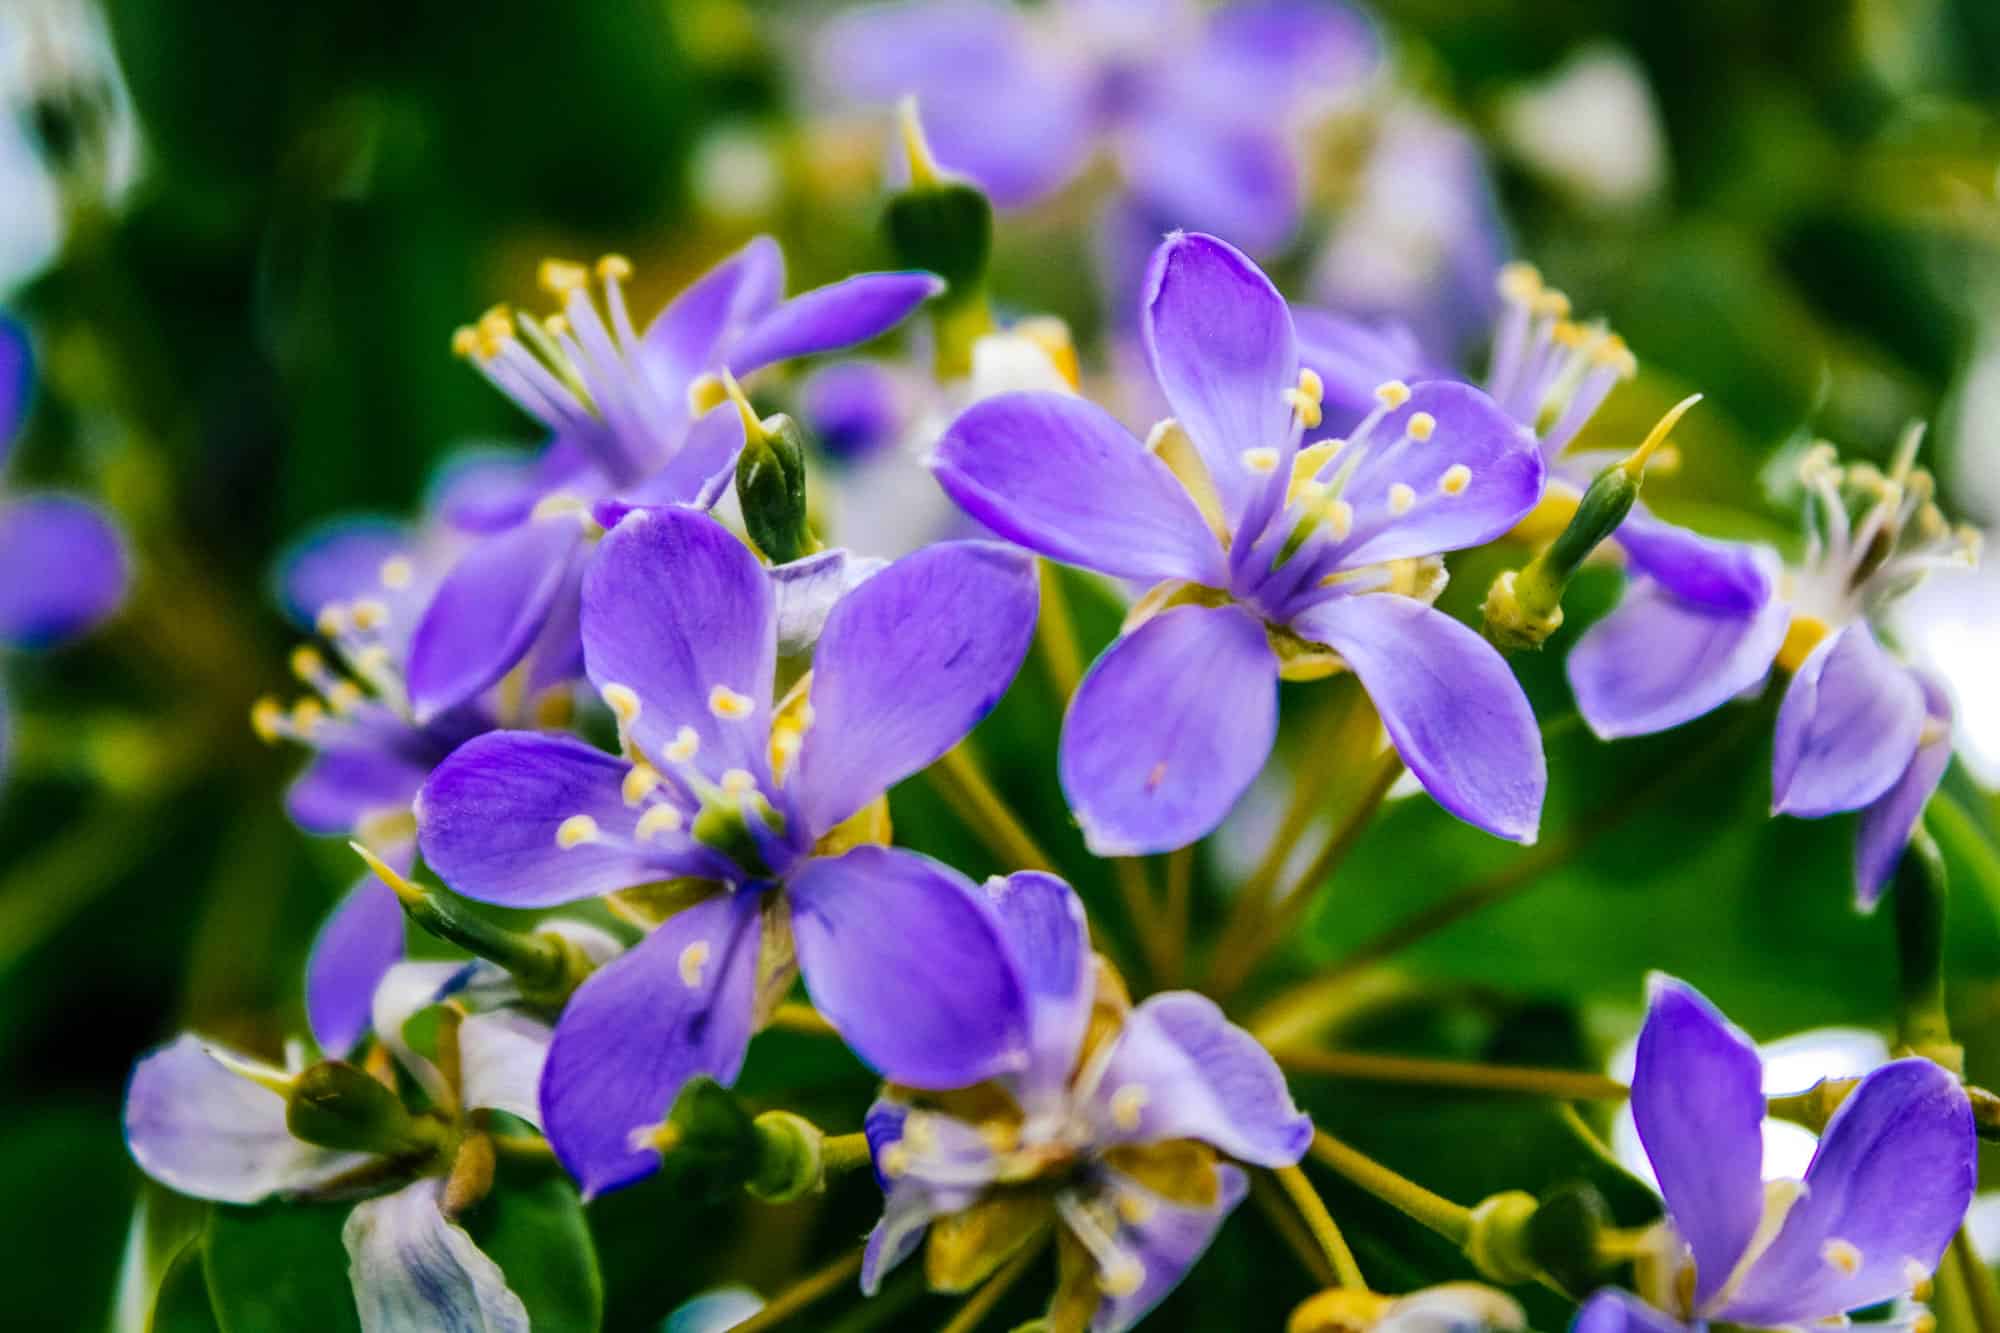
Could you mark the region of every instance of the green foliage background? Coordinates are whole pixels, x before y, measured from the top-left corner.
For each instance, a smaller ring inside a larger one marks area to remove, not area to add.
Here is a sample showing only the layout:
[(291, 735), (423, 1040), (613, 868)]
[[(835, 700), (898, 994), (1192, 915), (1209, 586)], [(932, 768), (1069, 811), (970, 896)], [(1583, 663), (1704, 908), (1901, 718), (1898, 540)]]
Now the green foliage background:
[[(767, 133), (792, 165), (813, 166), (784, 61), (804, 39), (811, 10), (695, 0), (453, 4), (424, 1), (110, 0), (110, 20), (147, 143), (149, 170), (122, 217), (89, 231), (17, 302), (38, 328), (46, 378), (17, 475), (102, 489), (130, 525), (144, 572), (130, 609), (103, 634), (60, 657), (8, 663), (21, 752), (0, 808), (0, 1274), (10, 1328), (101, 1327), (140, 1183), (118, 1136), (119, 1096), (134, 1057), (186, 1025), (268, 1053), (303, 1026), (298, 977), (312, 928), (353, 872), (345, 851), (292, 832), (277, 798), (298, 756), (258, 747), (243, 720), (255, 695), (283, 687), (287, 635), (267, 592), (270, 560), (305, 525), (351, 508), (409, 511), (442, 453), (469, 440), (533, 442), (521, 419), (446, 350), (452, 328), (495, 300), (524, 297), (539, 255), (631, 254), (643, 308), (742, 239), (749, 225), (704, 218), (689, 196), (688, 167), (701, 135), (724, 123)], [(1660, 509), (1745, 531), (1783, 532), (1758, 483), (1763, 462), (1808, 430), (1883, 456), (1904, 419), (1933, 415), (2000, 306), (2000, 10), (1986, 0), (1390, 0), (1381, 7), (1411, 78), (1477, 125), (1490, 122), (1495, 97), (1593, 37), (1615, 38), (1645, 66), (1665, 120), (1674, 180), (1663, 208), (1628, 218), (1587, 213), (1500, 161), (1499, 180), (1520, 252), (1626, 334), (1647, 369), (1599, 422), (1606, 436), (1635, 431), (1686, 390), (1711, 395), (1680, 437), (1690, 465), (1656, 491)], [(1303, 979), (1462, 888), (1540, 857), (1512, 894), (1367, 972), (1339, 1039), (1356, 1047), (1597, 1067), (1608, 1039), (1629, 1033), (1649, 967), (1689, 977), (1760, 1037), (1831, 1022), (1887, 1024), (1895, 985), (1889, 923), (1849, 911), (1846, 822), (1766, 821), (1770, 700), (1662, 737), (1606, 748), (1568, 718), (1559, 655), (1613, 585), (1585, 584), (1564, 637), (1521, 668), (1548, 729), (1553, 787), (1542, 849), (1526, 853), (1480, 837), (1419, 800), (1393, 806), (1329, 887), (1285, 963)], [(701, 1199), (672, 1174), (592, 1206), (608, 1327), (651, 1328), (676, 1301), (726, 1277), (769, 1288), (847, 1248), (869, 1223), (874, 1187), (852, 1179), (814, 1206)], [(1647, 1209), (1543, 1106), (1302, 1080), (1301, 1097), (1335, 1130), (1457, 1199), (1596, 1173), (1633, 1217)], [(1994, 804), (1956, 772), (1947, 784), (1952, 1000), (1975, 1080), (2000, 1081), (2000, 868)], [(1313, 1284), (1249, 1206), (1151, 1328), (1273, 1328)], [(1069, 832), (1052, 777), (1056, 707), (1032, 668), (979, 738), (996, 775), (1110, 923), (1119, 918), (1108, 880)], [(337, 1219), (229, 1217), (201, 1257), (220, 1286), (252, 1294), (276, 1266), (296, 1291), (342, 1291)], [(801, 284), (881, 261), (872, 196), (797, 170), (770, 218)], [(871, 1090), (859, 1066), (806, 1037), (762, 1038), (745, 1091), (849, 1126)], [(1077, 242), (1038, 226), (1002, 229), (997, 290), (1095, 328)], [(1383, 1286), (1463, 1272), (1446, 1248), (1356, 1193), (1328, 1196)], [(993, 867), (926, 788), (896, 794), (899, 833), (977, 873)], [(902, 1275), (871, 1327), (936, 1327), (952, 1310)], [(172, 1269), (159, 1327), (210, 1327), (191, 1258)], [(537, 1186), (512, 1205), (546, 1214), (483, 1227), (573, 1227), (576, 1218)], [(278, 1314), (224, 1305), (223, 1328), (303, 1327)], [(1115, 612), (1079, 580), (1091, 640), (1109, 637)], [(584, 1309), (576, 1274), (548, 1273), (551, 1308)], [(1493, 569), (1466, 567), (1450, 596), (1470, 612)], [(828, 1303), (816, 1328), (863, 1328), (851, 1301)], [(1219, 922), (1222, 885), (1202, 876), (1196, 920)], [(1564, 1307), (1538, 1295), (1537, 1325), (1559, 1327)]]

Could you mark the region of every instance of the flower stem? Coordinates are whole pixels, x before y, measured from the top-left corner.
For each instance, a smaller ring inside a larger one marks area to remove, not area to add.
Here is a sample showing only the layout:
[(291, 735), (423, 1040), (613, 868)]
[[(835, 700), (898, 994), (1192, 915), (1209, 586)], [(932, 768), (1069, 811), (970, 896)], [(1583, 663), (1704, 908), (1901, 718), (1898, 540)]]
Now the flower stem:
[(1969, 1231), (1962, 1227), (1954, 1238), (1949, 1254), (1949, 1260), (1958, 1266), (1975, 1328), (1982, 1330), (2000, 1329), (2000, 1286), (1996, 1286), (1995, 1276), (1980, 1257), (1972, 1243)]
[(1164, 977), (1170, 947), (1167, 941), (1167, 929), (1156, 904), (1142, 861), (1128, 857), (1115, 857), (1111, 862), (1123, 906), (1139, 940), (1148, 971), (1156, 984)]
[(1023, 1245), (1019, 1252), (980, 1287), (965, 1303), (940, 1333), (972, 1333), (1029, 1269), (1045, 1247), (1048, 1233), (1044, 1232)]
[(1208, 991), (1222, 1001), (1246, 980), (1270, 950), (1280, 944), (1310, 906), (1319, 888), (1331, 879), (1359, 839), (1405, 766), (1400, 756), (1392, 747), (1379, 756), (1365, 787), (1339, 827), (1264, 920), (1251, 933), (1246, 943), (1233, 953), (1218, 955)]
[(1952, 1039), (1945, 999), (1943, 955), (1947, 884), (1944, 862), (1935, 842), (1919, 822), (1895, 870), (1893, 889), (1895, 922), (1899, 961), (1899, 1043), (1914, 1053), (1930, 1058), (1957, 1074), (1963, 1075), (1963, 1048)]
[(1190, 845), (1170, 853), (1165, 863), (1165, 935), (1167, 951), (1159, 981), (1164, 988), (1179, 985), (1184, 978), (1192, 907), (1193, 849)]
[(859, 1131), (848, 1134), (825, 1136), (819, 1146), (822, 1173), (827, 1176), (842, 1174), (870, 1163), (872, 1159), (866, 1135)]
[(1562, 1100), (1623, 1100), (1628, 1094), (1627, 1086), (1610, 1077), (1581, 1071), (1501, 1066), (1477, 1063), (1366, 1053), (1277, 1047), (1271, 1053), (1281, 1066), (1292, 1072), (1371, 1081), (1473, 1091), (1519, 1093)]
[(1039, 562), (1040, 610), (1036, 626), (1036, 640), (1050, 683), (1060, 702), (1065, 703), (1072, 697), (1083, 672), (1083, 662), (1060, 566), (1045, 560)]
[(968, 829), (981, 839), (1000, 861), (1014, 868), (1053, 872), (1053, 864), (1007, 803), (989, 784), (967, 742), (961, 742), (925, 772)]
[(1471, 1236), (1472, 1211), (1426, 1189), (1321, 1130), (1316, 1130), (1310, 1152), (1314, 1157), (1352, 1183), (1462, 1248)]
[(1299, 1166), (1293, 1165), (1275, 1170), (1274, 1177), (1295, 1205), (1308, 1231), (1326, 1257), (1338, 1280), (1338, 1285), (1360, 1291), (1368, 1290), (1367, 1282), (1352, 1251), (1326, 1206)]
[(1322, 1287), (1332, 1285), (1337, 1279), (1326, 1258), (1317, 1247), (1294, 1209), (1287, 1206), (1282, 1190), (1275, 1185), (1267, 1172), (1258, 1172), (1251, 1176), (1251, 1197), (1264, 1213), (1279, 1237), (1292, 1251), (1315, 1284)]
[(1291, 859), (1299, 841), (1320, 811), (1339, 765), (1321, 758), (1341, 754), (1346, 748), (1346, 730), (1366, 702), (1357, 689), (1332, 699), (1320, 713), (1301, 750), (1306, 760), (1300, 765), (1289, 801), (1277, 829), (1259, 862), (1242, 884), (1216, 950), (1217, 960), (1231, 955), (1241, 948), (1269, 908), (1280, 875)]
[(765, 1333), (847, 1283), (859, 1271), (863, 1257), (862, 1249), (855, 1249), (788, 1288), (775, 1297), (757, 1314), (734, 1326), (733, 1333)]

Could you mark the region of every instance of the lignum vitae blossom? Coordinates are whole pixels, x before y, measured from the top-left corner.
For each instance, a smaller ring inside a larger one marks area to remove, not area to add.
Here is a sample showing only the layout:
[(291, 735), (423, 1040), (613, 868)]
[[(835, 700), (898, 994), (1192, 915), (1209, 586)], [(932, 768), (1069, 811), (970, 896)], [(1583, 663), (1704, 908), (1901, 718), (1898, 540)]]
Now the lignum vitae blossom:
[[(865, 1128), (885, 1198), (884, 1216), (870, 1235), (862, 1270), (863, 1290), (873, 1294), (886, 1272), (925, 1245), (925, 1274), (934, 1290), (967, 1291), (1027, 1243), (1055, 1229), (1062, 1277), (1049, 1317), (1054, 1330), (1111, 1333), (1131, 1327), (1179, 1283), (1246, 1190), (1242, 1163), (1271, 1167), (1296, 1164), (1311, 1139), (1311, 1125), (1294, 1105), (1271, 1055), (1207, 998), (1190, 992), (1162, 992), (1132, 1006), (1116, 973), (1091, 951), (1082, 905), (1066, 883), (1046, 873), (1024, 872), (988, 881), (982, 892), (1000, 926), (1005, 966), (1021, 979), (1014, 1008), (997, 1031), (996, 1077), (967, 1087), (921, 1091), (892, 1083), (868, 1114)], [(999, 1058), (1019, 1048), (1029, 1052), (1025, 1063)]]
[(1533, 438), (1480, 391), (1461, 384), (1387, 382), (1347, 436), (1300, 447), (1320, 416), (1323, 381), (1302, 364), (1290, 309), (1250, 259), (1212, 236), (1173, 234), (1155, 253), (1142, 319), (1155, 374), (1174, 413), (1144, 444), (1086, 400), (1046, 394), (1007, 394), (970, 408), (942, 439), (932, 466), (948, 494), (991, 529), (1051, 558), (1152, 586), (1121, 637), (1086, 674), (1065, 716), (1060, 759), (1062, 786), (1094, 852), (1122, 856), (1181, 847), (1212, 830), (1255, 777), (1276, 739), (1278, 681), (1352, 669), (1370, 695), (1399, 754), (1430, 793), (1451, 812), (1497, 835), (1529, 843), (1536, 835), (1546, 776), (1539, 731), (1523, 694), (1501, 657), (1475, 633), (1428, 605), (1442, 585), (1441, 554), (1504, 535), (1540, 498), (1544, 468)]
[[(434, 766), (465, 740), (526, 714), (530, 701), (518, 698), (512, 707), (495, 688), (422, 722), (416, 718), (407, 687), (407, 659), (414, 630), (449, 565), (470, 537), (451, 518), (486, 485), (475, 467), (448, 471), (426, 518), (414, 527), (378, 520), (338, 520), (298, 541), (279, 561), (278, 596), (291, 618), (318, 635), (319, 645), (300, 645), (291, 655), (291, 668), (309, 692), (288, 705), (269, 695), (252, 707), (252, 725), (266, 742), (290, 741), (308, 748), (313, 756), (286, 793), (286, 811), (299, 828), (314, 835), (354, 837), (402, 874), (410, 871), (416, 851), (411, 803)], [(390, 888), (371, 873), (356, 880), (318, 932), (307, 966), (306, 997), (310, 1029), (323, 1050), (343, 1054), (366, 1033), (376, 985), (404, 953), (403, 912)]]
[(492, 480), (479, 513), (488, 534), (459, 560), (439, 588), (411, 643), (410, 693), (418, 717), (427, 719), (480, 693), (525, 662), (525, 688), (531, 693), (581, 674), (576, 622), (582, 573), (602, 529), (631, 506), (674, 504), (707, 508), (726, 490), (744, 440), (744, 421), (724, 391), (722, 375), (742, 376), (792, 358), (859, 344), (887, 331), (942, 287), (932, 275), (910, 272), (865, 273), (785, 299), (784, 261), (775, 241), (760, 237), (701, 276), (639, 332), (623, 295), (631, 264), (609, 255), (593, 266), (545, 260), (538, 275), (559, 308), (546, 318), (498, 306), (456, 336), (455, 347), (509, 398), (552, 433), (540, 457)]
[[(1839, 465), (1831, 445), (1814, 445), (1799, 464), (1810, 528), (1803, 560), (1789, 567), (1768, 547), (1708, 541), (1659, 524), (1638, 543), (1645, 555), (1617, 608), (1584, 635), (1570, 655), (1567, 671), (1581, 711), (1593, 730), (1606, 738), (1650, 733), (1688, 721), (1763, 686), (1774, 666), (1792, 673), (1778, 713), (1773, 760), (1772, 812), (1811, 818), (1861, 810), (1855, 849), (1855, 889), (1860, 907), (1876, 904), (1951, 756), (1951, 708), (1941, 684), (1896, 659), (1875, 636), (1882, 612), (1933, 568), (1976, 566), (1980, 543), (1974, 529), (1950, 526), (1932, 499), (1933, 479), (1914, 463), (1921, 430), (1911, 429), (1886, 473), (1870, 464)], [(1622, 529), (1620, 544), (1636, 549)]]
[(1184, 226), (1216, 231), (1261, 254), (1282, 245), (1296, 227), (1303, 207), (1310, 127), (1320, 112), (1361, 90), (1380, 61), (1380, 41), (1367, 20), (1344, 6), (1276, 0), (1203, 8), (1184, 0), (1142, 4), (1068, 0), (1033, 11), (963, 0), (919, 0), (859, 9), (834, 21), (813, 43), (819, 80), (842, 102), (884, 107), (913, 94), (941, 164), (970, 178), (1005, 208), (1044, 200), (1073, 180), (1100, 154), (1115, 163), (1121, 184), (1119, 211), (1142, 217), (1147, 227)]
[[(457, 891), (484, 901), (529, 908), (615, 894), (655, 926), (639, 945), (581, 985), (563, 1012), (541, 1092), (545, 1123), (558, 1156), (592, 1195), (652, 1172), (660, 1158), (643, 1138), (694, 1074), (734, 1081), (752, 1035), (799, 974), (817, 1006), (863, 1059), (887, 1076), (919, 1086), (962, 1086), (1026, 1058), (994, 1038), (1019, 1003), (1014, 973), (999, 964), (992, 911), (969, 882), (931, 859), (881, 847), (885, 790), (953, 747), (998, 701), (1025, 655), (1038, 605), (1032, 563), (1011, 548), (989, 543), (942, 543), (901, 559), (842, 594), (824, 614), (809, 672), (773, 698), (792, 596), (741, 541), (704, 513), (673, 507), (633, 511), (608, 535), (583, 582), (582, 636), (588, 675), (618, 720), (623, 752), (615, 757), (571, 738), (503, 731), (466, 744), (433, 774), (418, 802), (424, 860)], [(671, 881), (671, 915), (650, 894), (622, 894)]]
[(1665, 1333), (1717, 1323), (1782, 1330), (1841, 1322), (1846, 1313), (1922, 1292), (1965, 1215), (1976, 1182), (1976, 1137), (1968, 1096), (1953, 1075), (1928, 1059), (1908, 1058), (1879, 1067), (1860, 1081), (1828, 1123), (1802, 1180), (1765, 1181), (1763, 1174), (1765, 1100), (1761, 1061), (1753, 1044), (1695, 991), (1675, 979), (1655, 975), (1632, 1083), (1632, 1109), (1668, 1211), (1653, 1252), (1638, 1261), (1642, 1302), (1622, 1291), (1603, 1291), (1584, 1304), (1573, 1333)]
[[(97, 506), (77, 496), (43, 492), (9, 494), (0, 481), (0, 650), (41, 651), (62, 645), (98, 625), (121, 605), (130, 579), (130, 564), (123, 539), (111, 518)], [(4, 466), (30, 411), (34, 386), (33, 353), (26, 329), (0, 312), (0, 469)], [(0, 688), (0, 781), (4, 781), (10, 750), (6, 695)]]
[[(365, 1333), (403, 1333), (407, 1330), (477, 1328), (492, 1333), (527, 1333), (529, 1313), (497, 1264), (479, 1249), (456, 1219), (485, 1198), (493, 1183), (493, 1150), (486, 1117), (497, 1111), (537, 1124), (536, 1091), (551, 1035), (546, 1019), (522, 1006), (520, 993), (506, 973), (489, 964), (404, 962), (384, 974), (370, 999), (377, 1043), (369, 1064), (279, 1068), (186, 1033), (138, 1061), (128, 1086), (123, 1117), (128, 1149), (147, 1175), (182, 1194), (226, 1204), (250, 1204), (273, 1198), (360, 1199), (342, 1228), (355, 1304)], [(617, 943), (597, 930), (569, 923), (545, 925), (600, 962), (617, 953)], [(435, 1059), (419, 1052), (403, 1035), (409, 1021), (439, 1005)], [(395, 1092), (398, 1068), (416, 1091), (414, 1108)]]

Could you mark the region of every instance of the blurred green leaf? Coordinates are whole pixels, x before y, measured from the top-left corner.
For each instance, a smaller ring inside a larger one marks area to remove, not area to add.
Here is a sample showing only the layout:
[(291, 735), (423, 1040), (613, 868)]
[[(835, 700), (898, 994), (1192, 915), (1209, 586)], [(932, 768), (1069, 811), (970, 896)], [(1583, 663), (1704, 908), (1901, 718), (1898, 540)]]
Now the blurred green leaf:
[(575, 1187), (552, 1169), (504, 1164), (490, 1196), (459, 1220), (473, 1239), (504, 1271), (509, 1287), (522, 1299), (535, 1329), (594, 1331), (602, 1323), (604, 1292), (595, 1249)]
[(350, 1207), (346, 1204), (269, 1203), (252, 1207), (216, 1206), (211, 1220), (205, 1259), (210, 1298), (223, 1333), (265, 1333), (280, 1329), (310, 1329), (332, 1333), (361, 1330), (348, 1276), (348, 1257), (340, 1235)]

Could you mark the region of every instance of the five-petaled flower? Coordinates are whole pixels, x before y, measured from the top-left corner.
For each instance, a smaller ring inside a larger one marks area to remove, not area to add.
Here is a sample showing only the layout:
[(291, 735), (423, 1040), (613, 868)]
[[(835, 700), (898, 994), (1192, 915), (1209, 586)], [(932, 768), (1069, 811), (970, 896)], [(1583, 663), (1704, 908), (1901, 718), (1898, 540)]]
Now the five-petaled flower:
[(873, 838), (882, 793), (953, 747), (1000, 699), (1027, 651), (1038, 603), (1032, 564), (1017, 551), (993, 543), (942, 543), (896, 561), (843, 595), (825, 616), (810, 670), (773, 701), (781, 640), (791, 639), (789, 597), (741, 541), (704, 513), (671, 507), (630, 513), (606, 538), (583, 583), (582, 634), (588, 676), (619, 720), (623, 758), (560, 736), (501, 731), (469, 742), (436, 771), (419, 798), (420, 841), (427, 863), (464, 895), (516, 907), (546, 906), (678, 879), (695, 901), (666, 917), (644, 941), (579, 987), (562, 1014), (541, 1093), (546, 1127), (559, 1156), (591, 1194), (629, 1182), (655, 1169), (659, 1155), (633, 1135), (659, 1121), (690, 1076), (737, 1077), (750, 1037), (799, 973), (817, 1005), (861, 1056), (887, 1076), (923, 1087), (969, 1084), (1025, 1057), (990, 1040), (1019, 1002), (1013, 972), (997, 964), (992, 914), (969, 883), (924, 856), (853, 844)]
[[(1644, 734), (1679, 725), (1763, 685), (1774, 664), (1793, 673), (1776, 718), (1772, 811), (1809, 818), (1861, 810), (1855, 853), (1855, 892), (1862, 908), (1875, 905), (1950, 759), (1952, 718), (1948, 698), (1938, 682), (1892, 657), (1871, 628), (1882, 609), (1936, 566), (1976, 564), (1980, 542), (1974, 529), (1950, 527), (1932, 500), (1932, 477), (1913, 463), (1920, 432), (1907, 433), (1887, 474), (1867, 463), (1840, 467), (1830, 445), (1811, 447), (1799, 468), (1814, 526), (1803, 563), (1787, 569), (1769, 548), (1718, 542), (1655, 523), (1619, 607), (1585, 633), (1568, 658), (1568, 672), (1582, 715), (1601, 737)], [(1635, 545), (1623, 528), (1618, 539), (1631, 552)]]
[(1623, 1291), (1601, 1291), (1580, 1311), (1572, 1333), (1665, 1333), (1719, 1322), (1755, 1328), (1793, 1328), (1842, 1323), (1845, 1313), (1922, 1291), (1966, 1213), (1976, 1180), (1976, 1139), (1969, 1099), (1955, 1077), (1928, 1059), (1908, 1058), (1882, 1066), (1860, 1081), (1829, 1122), (1802, 1181), (1764, 1181), (1762, 1062), (1750, 1040), (1685, 983), (1655, 975), (1632, 1083), (1632, 1105), (1639, 1134), (1658, 1179), (1667, 1210), (1659, 1254), (1640, 1263), (1644, 1305)]
[(1452, 813), (1499, 836), (1534, 840), (1547, 779), (1539, 731), (1524, 695), (1501, 656), (1476, 633), (1427, 604), (1443, 584), (1438, 555), (1501, 536), (1538, 502), (1545, 472), (1533, 438), (1476, 388), (1448, 382), (1382, 384), (1374, 406), (1344, 437), (1301, 448), (1302, 435), (1319, 421), (1321, 378), (1302, 368), (1291, 312), (1263, 273), (1237, 250), (1209, 236), (1174, 234), (1156, 251), (1146, 289), (1143, 327), (1157, 380), (1176, 417), (1154, 428), (1149, 449), (1089, 401), (1050, 394), (1007, 394), (970, 408), (940, 442), (933, 470), (957, 503), (999, 533), (1051, 558), (1153, 585), (1123, 636), (1093, 665), (1070, 702), (1059, 757), (1063, 788), (1093, 850), (1119, 856), (1181, 847), (1213, 829), (1254, 778), (1274, 744), (1280, 673), (1308, 678), (1344, 664), (1365, 686), (1402, 758), (1431, 794)]
[(611, 255), (591, 267), (545, 260), (539, 277), (560, 308), (546, 319), (498, 307), (458, 333), (456, 347), (521, 408), (550, 430), (553, 440), (536, 461), (489, 471), (480, 504), (462, 506), (462, 521), (476, 522), (489, 534), (458, 561), (438, 590), (411, 642), (408, 685), (417, 716), (426, 719), (478, 695), (524, 662), (529, 694), (577, 676), (581, 663), (576, 622), (580, 582), (597, 533), (632, 505), (713, 505), (727, 487), (745, 438), (742, 416), (725, 398), (721, 375), (743, 376), (781, 361), (865, 342), (896, 325), (943, 286), (933, 275), (913, 272), (865, 273), (785, 299), (784, 261), (775, 241), (759, 237), (694, 281), (640, 333), (631, 320), (622, 287), (631, 265)]
[[(973, 1086), (927, 1093), (892, 1084), (866, 1117), (866, 1133), (887, 1201), (863, 1257), (862, 1286), (872, 1294), (887, 1271), (926, 1243), (925, 1273), (934, 1289), (967, 1290), (1049, 1226), (1058, 1227), (1062, 1279), (1051, 1321), (1059, 1328), (1115, 1333), (1134, 1324), (1181, 1280), (1246, 1190), (1238, 1161), (1272, 1168), (1297, 1163), (1311, 1139), (1311, 1123), (1295, 1107), (1272, 1056), (1207, 998), (1190, 992), (1163, 992), (1131, 1006), (1115, 973), (1091, 952), (1081, 903), (1065, 882), (1037, 871), (990, 880), (983, 891), (1002, 930), (1003, 967), (1020, 978), (1014, 1004), (994, 1031), (996, 1077)], [(1025, 1063), (1003, 1058), (1019, 1048), (1029, 1052)]]

